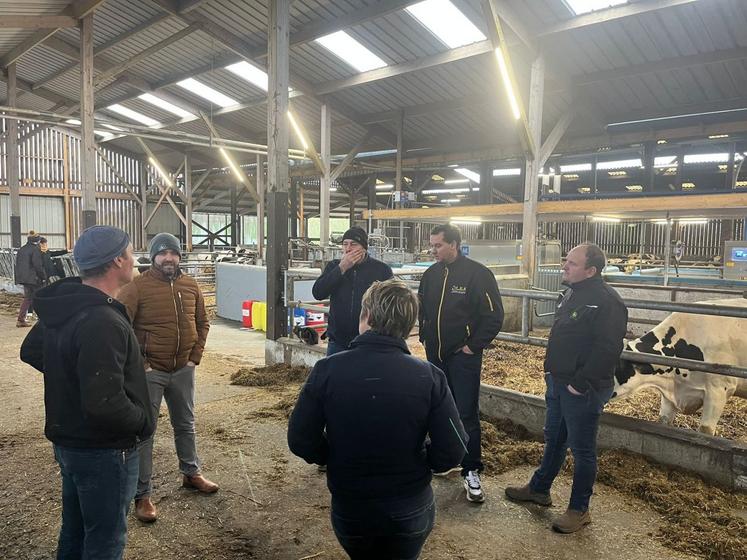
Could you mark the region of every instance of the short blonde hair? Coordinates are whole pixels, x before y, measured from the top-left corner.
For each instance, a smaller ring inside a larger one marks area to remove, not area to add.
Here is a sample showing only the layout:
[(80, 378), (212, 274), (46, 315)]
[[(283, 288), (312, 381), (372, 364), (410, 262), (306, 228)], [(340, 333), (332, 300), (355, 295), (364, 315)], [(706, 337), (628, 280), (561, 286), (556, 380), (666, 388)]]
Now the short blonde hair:
[(383, 335), (406, 339), (413, 328), (418, 315), (418, 299), (405, 282), (397, 279), (392, 279), (384, 281), (375, 281), (362, 296), (361, 317), (366, 316), (368, 323), (373, 331)]

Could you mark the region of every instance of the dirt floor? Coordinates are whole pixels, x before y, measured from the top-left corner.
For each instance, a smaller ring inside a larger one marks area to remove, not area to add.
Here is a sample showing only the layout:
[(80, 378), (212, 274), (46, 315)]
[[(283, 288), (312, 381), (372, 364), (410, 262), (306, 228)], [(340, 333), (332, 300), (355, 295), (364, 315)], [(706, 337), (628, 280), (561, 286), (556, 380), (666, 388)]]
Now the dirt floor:
[[(286, 369), (271, 382), (272, 371), (262, 367), (264, 342), (260, 334), (238, 330), (235, 324), (216, 321), (209, 339), (205, 358), (199, 368), (196, 401), (198, 445), (206, 474), (222, 486), (217, 495), (203, 496), (181, 489), (167, 412), (163, 408), (156, 440), (154, 498), (159, 511), (159, 522), (146, 526), (131, 518), (125, 559), (281, 559), (286, 560), (345, 559), (329, 524), (329, 496), (323, 475), (288, 452), (285, 439), (287, 418), (298, 391), (303, 372)], [(747, 526), (738, 515), (747, 511), (747, 500), (720, 492), (691, 476), (650, 465), (640, 459), (612, 454), (603, 455), (592, 510), (594, 524), (578, 534), (563, 537), (548, 530), (552, 517), (562, 512), (570, 492), (569, 468), (561, 475), (553, 491), (555, 504), (552, 508), (525, 507), (504, 500), (503, 487), (526, 481), (541, 452), (541, 443), (529, 441), (511, 426), (485, 425), (485, 451), (487, 467), (484, 483), (488, 499), (481, 507), (466, 502), (459, 477), (433, 480), (438, 509), (437, 524), (420, 558), (431, 560), (532, 558), (549, 559), (673, 559), (702, 557), (735, 559), (747, 557)], [(48, 441), (43, 436), (43, 385), (41, 375), (18, 360), (18, 349), (26, 331), (14, 328), (13, 305), (3, 307), (0, 293), (0, 376), (3, 388), (0, 399), (0, 559), (41, 560), (53, 557), (60, 516), (59, 475)], [(673, 493), (695, 496), (699, 503), (687, 503)], [(688, 515), (700, 521), (682, 525)]]

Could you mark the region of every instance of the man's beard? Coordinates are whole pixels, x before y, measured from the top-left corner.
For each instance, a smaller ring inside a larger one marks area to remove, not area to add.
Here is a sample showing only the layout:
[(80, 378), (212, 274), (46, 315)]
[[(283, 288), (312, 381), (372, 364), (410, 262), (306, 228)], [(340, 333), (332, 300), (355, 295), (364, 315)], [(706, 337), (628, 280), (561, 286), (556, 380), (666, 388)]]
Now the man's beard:
[(172, 279), (176, 277), (178, 269), (178, 264), (171, 262), (167, 263), (163, 263), (159, 264), (154, 263), (155, 268), (161, 272), (165, 276), (170, 279)]

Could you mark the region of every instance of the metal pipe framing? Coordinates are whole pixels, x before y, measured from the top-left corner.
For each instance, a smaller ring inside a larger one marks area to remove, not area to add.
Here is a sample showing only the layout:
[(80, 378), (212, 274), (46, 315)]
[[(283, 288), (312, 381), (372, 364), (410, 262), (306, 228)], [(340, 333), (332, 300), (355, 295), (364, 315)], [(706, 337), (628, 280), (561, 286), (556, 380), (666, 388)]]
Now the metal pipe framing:
[[(109, 119), (95, 118), (93, 126), (97, 127), (110, 124), (123, 130), (111, 133), (121, 136), (132, 136), (180, 144), (214, 148), (222, 147), (227, 150), (267, 155), (267, 146), (260, 144), (222, 138), (214, 138), (184, 132), (153, 128), (125, 123)], [(0, 112), (4, 113), (3, 118), (14, 120), (44, 124), (79, 130), (81, 125), (65, 122), (71, 119), (69, 115), (15, 108), (6, 106), (0, 106)], [(288, 148), (288, 159), (301, 160), (309, 160), (304, 151)]]

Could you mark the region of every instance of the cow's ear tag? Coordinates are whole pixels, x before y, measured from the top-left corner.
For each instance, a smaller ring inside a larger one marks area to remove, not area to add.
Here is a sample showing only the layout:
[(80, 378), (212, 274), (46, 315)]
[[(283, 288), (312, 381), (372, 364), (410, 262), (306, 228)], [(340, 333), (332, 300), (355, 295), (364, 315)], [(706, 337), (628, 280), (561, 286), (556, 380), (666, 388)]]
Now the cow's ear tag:
[(571, 318), (574, 319), (576, 319), (578, 316), (578, 312), (574, 310), (571, 314)]

